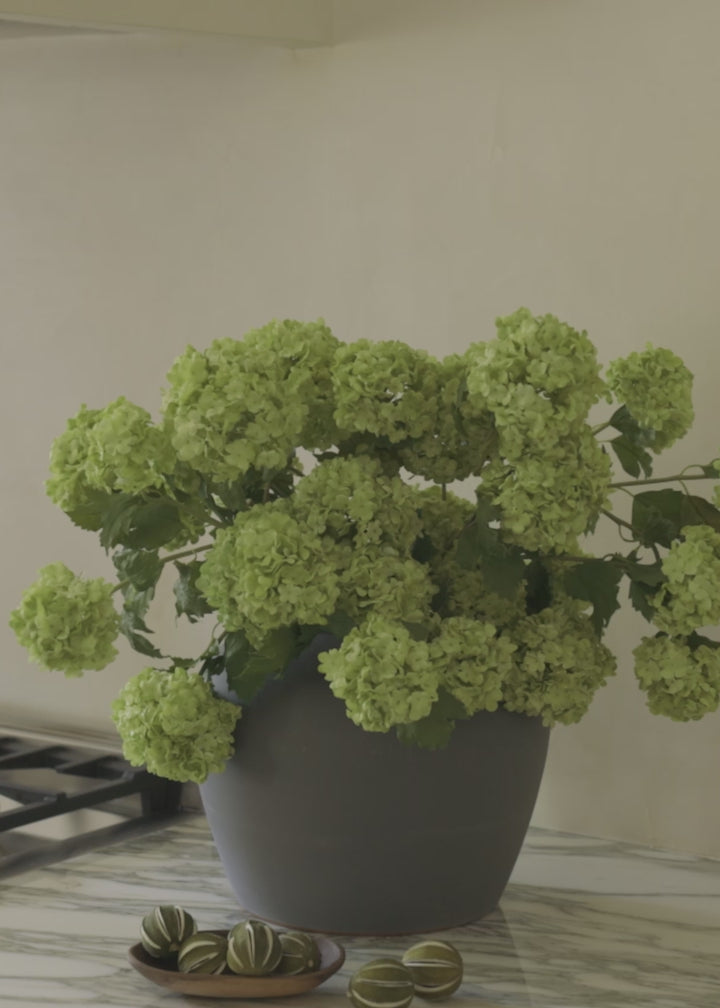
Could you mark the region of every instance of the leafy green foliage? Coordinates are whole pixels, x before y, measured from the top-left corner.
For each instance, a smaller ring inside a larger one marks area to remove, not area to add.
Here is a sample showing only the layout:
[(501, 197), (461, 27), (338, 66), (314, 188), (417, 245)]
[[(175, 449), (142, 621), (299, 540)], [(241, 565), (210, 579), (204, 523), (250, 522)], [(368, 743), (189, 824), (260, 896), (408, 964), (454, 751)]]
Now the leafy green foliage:
[(118, 493), (113, 496), (103, 518), (100, 542), (108, 550), (117, 545), (121, 545), (133, 548), (155, 549), (164, 545), (176, 537), (182, 530), (182, 521), (178, 504), (166, 498), (142, 499), (126, 493)]
[(610, 442), (613, 449), (625, 472), (634, 477), (639, 477), (642, 473), (646, 476), (652, 475), (652, 456), (641, 446), (623, 434)]
[(639, 542), (646, 547), (656, 544), (669, 548), (679, 536), (684, 526), (706, 524), (720, 532), (720, 511), (703, 498), (673, 489), (667, 488), (661, 490), (645, 491), (635, 495), (633, 501), (631, 524)]
[[(99, 410), (83, 407), (52, 446), (47, 493), (78, 526), (96, 532), (115, 565), (118, 585), (81, 579), (59, 564), (44, 568), (10, 622), (35, 661), (73, 675), (109, 664), (119, 630), (142, 655), (171, 664), (170, 670), (146, 669), (126, 693), (118, 721), (131, 756), (192, 781), (224, 765), (237, 712), (216, 703), (210, 680), (223, 674), (243, 703), (248, 702), (321, 632), (335, 636), (338, 646), (321, 654), (319, 668), (352, 720), (369, 732), (395, 729), (402, 740), (432, 748), (446, 743), (456, 719), (499, 706), (552, 723), (577, 721), (614, 668), (613, 657), (599, 639), (620, 603), (620, 581), (627, 578), (630, 602), (661, 633), (638, 651), (638, 676), (653, 711), (681, 718), (700, 716), (717, 705), (720, 695), (720, 644), (696, 633), (720, 620), (720, 459), (660, 480), (651, 478), (654, 455), (680, 437), (692, 423), (691, 374), (671, 351), (651, 347), (610, 364), (604, 380), (589, 336), (554, 318), (522, 309), (496, 321), (497, 336), (440, 360), (398, 341), (365, 339), (342, 345), (323, 322), (274, 321), (240, 339), (218, 339), (201, 352), (189, 346), (168, 373), (161, 420), (122, 398)], [(153, 641), (147, 613), (164, 569), (174, 562), (175, 612), (193, 623), (213, 613), (218, 619), (209, 644), (195, 660), (164, 655)], [(615, 519), (630, 555), (592, 556), (585, 539), (603, 513)], [(612, 513), (612, 493), (634, 488), (631, 521)], [(591, 406), (614, 395), (616, 406), (607, 424), (589, 425)], [(685, 491), (691, 478), (714, 481), (713, 501)], [(612, 453), (630, 478), (612, 482)], [(611, 426), (611, 442), (595, 435)]]
[(651, 476), (653, 460), (647, 449), (653, 442), (653, 432), (643, 428), (629, 412), (626, 405), (618, 408), (607, 423), (620, 432), (620, 436), (613, 439), (610, 443), (624, 471), (636, 478), (640, 476), (641, 472), (647, 477)]
[(249, 702), (268, 680), (283, 673), (291, 659), (297, 656), (301, 647), (296, 633), (289, 627), (283, 627), (269, 633), (258, 649), (254, 649), (242, 631), (227, 634), (224, 639), (224, 665), (230, 687), (244, 704)]
[(623, 570), (600, 559), (588, 559), (575, 564), (565, 574), (563, 581), (564, 588), (571, 597), (592, 603), (593, 609), (591, 620), (596, 633), (600, 638), (612, 615), (620, 606), (618, 599), (619, 584), (623, 573)]
[(488, 590), (509, 599), (513, 598), (525, 574), (524, 552), (519, 547), (503, 543), (500, 537), (500, 530), (491, 524), (498, 522), (499, 510), (483, 498), (479, 498), (475, 519), (463, 531), (459, 537), (456, 554), (456, 561), (461, 568), (469, 570), (479, 567)]
[(127, 580), (138, 591), (143, 592), (156, 586), (163, 568), (163, 564), (159, 557), (157, 550), (152, 551), (140, 549), (135, 550), (127, 549), (120, 549), (113, 557), (113, 562), (121, 581)]
[(415, 722), (397, 725), (395, 730), (398, 738), (403, 743), (430, 750), (440, 749), (446, 746), (454, 731), (456, 721), (468, 717), (462, 703), (441, 687), (438, 691), (438, 697), (427, 716)]
[(144, 590), (139, 590), (129, 583), (123, 590), (124, 603), (121, 616), (120, 629), (133, 648), (140, 653), (149, 657), (162, 658), (164, 654), (144, 635), (152, 632), (146, 624), (144, 619), (155, 593), (154, 585)]
[(201, 570), (202, 563), (196, 560), (189, 563), (175, 562), (174, 566), (178, 572), (178, 577), (173, 587), (176, 602), (175, 606), (177, 615), (183, 615), (191, 622), (195, 622), (213, 611), (211, 607), (197, 586), (197, 580)]

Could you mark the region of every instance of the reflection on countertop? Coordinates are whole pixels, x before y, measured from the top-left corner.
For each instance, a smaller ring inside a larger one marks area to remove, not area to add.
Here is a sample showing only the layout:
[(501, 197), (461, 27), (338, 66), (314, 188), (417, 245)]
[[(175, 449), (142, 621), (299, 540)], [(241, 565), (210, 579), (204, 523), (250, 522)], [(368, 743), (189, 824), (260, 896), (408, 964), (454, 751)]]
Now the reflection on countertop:
[[(465, 983), (447, 1004), (451, 1008), (517, 1006), (592, 1008), (716, 1008), (720, 1002), (720, 862), (583, 837), (531, 830), (500, 909), (477, 924), (441, 933), (461, 950), (466, 964)], [(200, 1008), (232, 1002), (184, 998), (149, 983), (127, 964), (127, 948), (136, 941), (140, 917), (158, 903), (181, 903), (207, 928), (229, 926), (244, 916), (226, 882), (203, 816), (190, 816), (148, 836), (135, 838), (6, 880), (0, 904), (0, 1005), (145, 1008), (186, 1004)], [(341, 938), (348, 955), (342, 971), (321, 987), (300, 999), (273, 999), (272, 1005), (348, 1008), (345, 992), (350, 974), (364, 962), (379, 955), (400, 954), (413, 940), (405, 938)]]

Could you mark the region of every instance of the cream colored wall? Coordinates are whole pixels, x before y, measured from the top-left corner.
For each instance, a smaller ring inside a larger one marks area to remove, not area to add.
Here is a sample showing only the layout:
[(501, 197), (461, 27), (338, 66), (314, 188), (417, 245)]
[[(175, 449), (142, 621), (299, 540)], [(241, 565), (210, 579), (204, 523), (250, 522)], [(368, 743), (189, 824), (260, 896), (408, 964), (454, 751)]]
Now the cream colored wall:
[[(82, 402), (99, 407), (122, 393), (153, 410), (167, 365), (190, 342), (202, 346), (218, 336), (237, 335), (273, 317), (326, 318), (341, 338), (399, 338), (438, 353), (463, 350), (472, 339), (491, 337), (493, 318), (523, 304), (588, 329), (606, 361), (652, 340), (682, 352), (696, 376), (697, 425), (681, 455), (702, 459), (718, 453), (716, 385), (720, 362), (717, 328), (720, 141), (717, 126), (720, 109), (720, 6), (713, 0), (338, 0), (335, 48), (294, 52), (225, 40), (122, 36), (6, 40), (0, 46), (0, 284), (3, 327), (1, 496), (4, 570), (0, 608), (7, 613), (41, 565), (56, 559), (93, 575), (107, 568), (92, 536), (72, 528), (42, 494), (49, 443)], [(719, 719), (681, 726), (648, 716), (629, 674), (627, 657), (643, 626), (630, 615), (616, 622), (609, 637), (625, 665), (580, 726), (557, 729), (535, 821), (541, 825), (608, 835), (720, 856)], [(112, 669), (69, 682), (30, 666), (8, 629), (3, 629), (2, 721), (108, 733), (110, 698), (143, 661), (126, 649)]]

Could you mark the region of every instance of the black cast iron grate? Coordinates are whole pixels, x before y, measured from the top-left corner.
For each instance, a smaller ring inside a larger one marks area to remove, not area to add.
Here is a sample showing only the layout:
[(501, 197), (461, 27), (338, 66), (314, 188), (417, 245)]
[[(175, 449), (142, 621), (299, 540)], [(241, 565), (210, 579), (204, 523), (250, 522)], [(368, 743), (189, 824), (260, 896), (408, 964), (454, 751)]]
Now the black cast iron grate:
[(143, 819), (169, 815), (178, 810), (181, 799), (181, 785), (132, 766), (120, 756), (65, 744), (53, 744), (7, 735), (0, 735), (0, 794), (20, 805), (0, 811), (0, 833), (20, 828), (47, 818), (84, 808), (95, 808), (128, 795), (138, 795), (139, 807), (134, 817)]

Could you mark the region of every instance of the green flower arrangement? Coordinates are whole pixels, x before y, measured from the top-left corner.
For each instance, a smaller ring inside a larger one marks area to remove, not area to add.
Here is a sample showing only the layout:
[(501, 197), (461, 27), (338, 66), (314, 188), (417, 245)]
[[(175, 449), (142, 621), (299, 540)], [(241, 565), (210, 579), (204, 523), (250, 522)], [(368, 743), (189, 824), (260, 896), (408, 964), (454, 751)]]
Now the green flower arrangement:
[[(160, 422), (123, 398), (98, 411), (83, 406), (52, 446), (47, 493), (77, 526), (97, 533), (117, 572), (117, 581), (85, 580), (57, 562), (44, 568), (11, 617), (11, 626), (36, 663), (72, 677), (111, 663), (119, 633), (152, 663), (129, 680), (112, 707), (128, 760), (172, 779), (201, 781), (225, 765), (242, 708), (322, 631), (336, 635), (339, 646), (320, 655), (319, 671), (356, 725), (370, 732), (395, 731), (404, 743), (433, 748), (446, 744), (457, 720), (500, 708), (541, 718), (546, 725), (577, 722), (617, 664), (601, 637), (627, 586), (629, 602), (650, 624), (634, 652), (636, 678), (651, 711), (678, 720), (698, 719), (720, 703), (720, 643), (705, 634), (720, 621), (720, 459), (665, 477), (653, 475), (654, 456), (681, 438), (693, 422), (690, 372), (672, 351), (651, 346), (609, 364), (603, 378), (592, 341), (556, 318), (522, 309), (497, 321), (496, 337), (441, 360), (398, 341), (340, 343), (323, 322), (275, 321), (239, 340), (219, 339), (202, 352), (189, 347), (169, 369)], [(173, 568), (177, 617), (212, 622), (206, 649), (193, 659), (163, 654), (155, 645), (146, 618), (162, 572)], [(601, 520), (615, 523), (619, 550), (599, 557), (579, 545)], [(604, 399), (613, 406), (608, 420), (590, 425), (589, 411)], [(239, 703), (218, 696), (215, 679), (224, 674)], [(714, 482), (713, 500), (690, 491), (695, 481)]]

